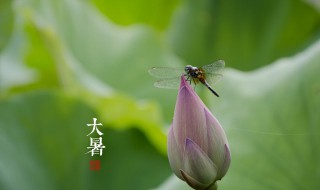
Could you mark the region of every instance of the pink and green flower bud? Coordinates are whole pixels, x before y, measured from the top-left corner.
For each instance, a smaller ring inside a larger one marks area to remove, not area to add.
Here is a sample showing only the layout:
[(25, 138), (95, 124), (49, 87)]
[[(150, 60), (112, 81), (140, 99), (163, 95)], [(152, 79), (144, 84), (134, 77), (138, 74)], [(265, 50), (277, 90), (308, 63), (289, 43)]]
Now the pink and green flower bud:
[(185, 79), (186, 77), (182, 76), (176, 104), (173, 122), (168, 135), (168, 156), (171, 167), (176, 176), (185, 181), (190, 186), (195, 189), (217, 189), (216, 181), (221, 179), (226, 173), (229, 167), (231, 159), (228, 142), (224, 131), (218, 121), (204, 104)]

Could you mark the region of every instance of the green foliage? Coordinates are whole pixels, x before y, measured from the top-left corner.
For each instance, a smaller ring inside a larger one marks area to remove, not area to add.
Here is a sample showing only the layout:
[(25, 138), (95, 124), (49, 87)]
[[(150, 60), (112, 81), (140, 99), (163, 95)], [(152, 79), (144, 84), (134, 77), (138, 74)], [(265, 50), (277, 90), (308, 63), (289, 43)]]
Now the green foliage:
[(13, 29), (14, 19), (14, 15), (11, 6), (12, 1), (11, 0), (8, 0), (4, 1), (0, 1), (0, 52), (4, 49), (7, 44), (9, 40)]
[(320, 156), (320, 149), (316, 147), (320, 142), (319, 138), (320, 132), (320, 97), (320, 77), (316, 71), (320, 70), (320, 41), (318, 40), (314, 45), (303, 52), (291, 58), (280, 60), (260, 70), (246, 74), (232, 71), (223, 85), (230, 87), (221, 90), (228, 102), (213, 107), (218, 111), (217, 115), (222, 121), (227, 131), (230, 143), (235, 145), (231, 148), (234, 156), (231, 174), (220, 184), (226, 189), (237, 189), (238, 187), (234, 181), (238, 181), (244, 189), (319, 189), (320, 167), (318, 163)]
[(145, 0), (137, 0), (133, 1), (127, 0), (120, 0), (116, 1), (108, 0), (92, 0), (92, 3), (107, 17), (116, 23), (123, 25), (127, 25), (139, 23), (147, 24), (157, 29), (162, 30), (166, 28), (170, 21), (172, 13), (178, 4), (179, 0), (155, 0), (151, 1)]
[(292, 55), (298, 52), (313, 40), (317, 36), (319, 36), (320, 26), (320, 15), (316, 10), (302, 1), (294, 0), (287, 0), (279, 1), (275, 0), (263, 1), (250, 0), (245, 2), (236, 0), (228, 1), (223, 1), (201, 0), (196, 1), (190, 0), (185, 0), (177, 13), (173, 19), (173, 23), (169, 35), (171, 43), (176, 53), (189, 64), (198, 65), (208, 64), (214, 60), (223, 59), (226, 61), (227, 65), (242, 70), (251, 70), (272, 62), (279, 57)]
[[(0, 102), (0, 149), (2, 153), (0, 160), (1, 189), (46, 189), (92, 189), (106, 187), (113, 189), (129, 189), (133, 186), (139, 189), (147, 189), (155, 186), (169, 174), (170, 170), (167, 166), (168, 162), (165, 156), (159, 154), (142, 133), (136, 130), (131, 130), (119, 132), (108, 128), (100, 128), (105, 135), (103, 136), (106, 147), (105, 155), (95, 159), (101, 159), (101, 172), (96, 173), (89, 170), (89, 156), (86, 149), (89, 145), (89, 139), (88, 135), (92, 129), (87, 127), (85, 123), (91, 123), (93, 117), (98, 116), (93, 110), (81, 101), (72, 96), (67, 96), (60, 92), (48, 91), (34, 91), (36, 92), (22, 94)], [(149, 173), (148, 180), (141, 182), (141, 177)]]
[[(218, 185), (222, 189), (318, 189), (319, 167), (319, 128), (320, 86), (318, 74), (320, 49), (319, 42), (320, 14), (310, 5), (298, 0), (272, 1), (211, 1), (207, 0), (161, 1), (87, 1), (25, 0), (0, 2), (0, 153), (0, 189), (78, 189), (149, 189), (157, 187), (161, 189), (187, 189), (185, 184), (172, 178), (160, 185), (171, 174), (166, 155), (166, 124), (171, 123), (177, 92), (153, 88), (153, 79), (146, 71), (153, 66), (181, 66), (187, 64), (203, 65), (219, 59), (225, 59), (227, 67), (253, 71), (246, 73), (227, 68), (223, 81), (216, 87), (222, 98), (215, 98), (201, 87), (196, 88), (225, 129), (230, 143), (232, 158), (231, 169)], [(90, 156), (85, 153), (89, 143), (87, 123), (91, 123), (94, 116), (103, 124), (105, 151), (101, 159), (103, 169), (97, 174), (89, 170)], [(284, 56), (293, 57), (269, 64)]]

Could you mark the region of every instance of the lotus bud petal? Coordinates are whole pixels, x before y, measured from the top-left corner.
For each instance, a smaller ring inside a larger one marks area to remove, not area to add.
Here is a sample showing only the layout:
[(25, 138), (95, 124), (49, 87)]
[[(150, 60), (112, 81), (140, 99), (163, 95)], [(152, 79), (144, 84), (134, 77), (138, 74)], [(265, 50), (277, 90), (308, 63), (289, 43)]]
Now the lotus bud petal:
[(221, 179), (226, 174), (230, 164), (231, 159), (229, 147), (227, 139), (223, 129), (218, 121), (204, 104), (186, 80), (184, 76), (181, 76), (181, 81), (176, 104), (173, 122), (168, 135), (168, 156), (170, 165), (175, 175), (186, 182), (190, 186), (195, 189), (217, 189), (216, 181)]

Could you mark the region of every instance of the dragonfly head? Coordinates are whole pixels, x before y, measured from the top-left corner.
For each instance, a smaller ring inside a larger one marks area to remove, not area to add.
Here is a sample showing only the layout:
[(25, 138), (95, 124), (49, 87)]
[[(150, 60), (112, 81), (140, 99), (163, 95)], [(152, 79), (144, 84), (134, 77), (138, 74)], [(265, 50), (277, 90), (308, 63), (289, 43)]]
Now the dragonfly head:
[(186, 65), (185, 68), (185, 72), (188, 73), (193, 69), (193, 66), (189, 65)]
[(190, 65), (186, 65), (188, 66), (185, 66), (185, 72), (188, 73), (192, 73), (198, 70), (198, 68)]

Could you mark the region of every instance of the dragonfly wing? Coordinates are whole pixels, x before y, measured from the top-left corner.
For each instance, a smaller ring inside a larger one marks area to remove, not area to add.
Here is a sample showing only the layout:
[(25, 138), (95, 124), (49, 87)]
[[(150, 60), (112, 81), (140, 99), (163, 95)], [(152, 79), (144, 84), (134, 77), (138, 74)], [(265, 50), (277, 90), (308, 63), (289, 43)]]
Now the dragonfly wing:
[(207, 83), (211, 86), (215, 85), (223, 76), (222, 74), (218, 74), (206, 73), (206, 79)]
[(180, 84), (180, 77), (174, 77), (172, 78), (162, 79), (155, 82), (154, 85), (156, 87), (161, 88), (174, 89), (178, 89), (178, 88)]
[(166, 67), (152, 67), (152, 68), (148, 70), (149, 74), (157, 78), (164, 78), (162, 79), (169, 78), (178, 77), (185, 73), (184, 71), (184, 67), (178, 67), (174, 68)]
[(225, 66), (225, 62), (223, 60), (219, 60), (211, 64), (206, 65), (200, 68), (203, 69), (206, 74), (210, 73), (213, 74), (221, 74), (223, 71)]

